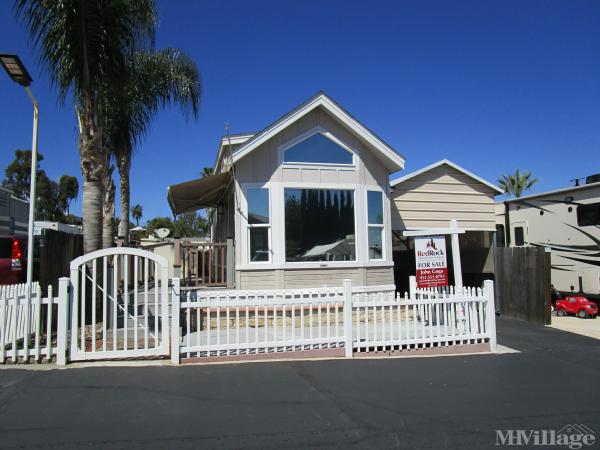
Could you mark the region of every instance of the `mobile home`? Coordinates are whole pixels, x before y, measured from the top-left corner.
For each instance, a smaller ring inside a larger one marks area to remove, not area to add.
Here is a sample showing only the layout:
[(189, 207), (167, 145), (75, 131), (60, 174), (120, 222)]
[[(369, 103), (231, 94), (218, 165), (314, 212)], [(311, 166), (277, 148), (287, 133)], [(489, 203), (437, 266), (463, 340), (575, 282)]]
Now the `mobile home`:
[(513, 199), (496, 204), (496, 222), (498, 245), (515, 247), (532, 246), (540, 246), (548, 248), (551, 252), (551, 275), (552, 283), (557, 290), (564, 293), (579, 293), (600, 301), (600, 180), (596, 177), (587, 177), (586, 184)]

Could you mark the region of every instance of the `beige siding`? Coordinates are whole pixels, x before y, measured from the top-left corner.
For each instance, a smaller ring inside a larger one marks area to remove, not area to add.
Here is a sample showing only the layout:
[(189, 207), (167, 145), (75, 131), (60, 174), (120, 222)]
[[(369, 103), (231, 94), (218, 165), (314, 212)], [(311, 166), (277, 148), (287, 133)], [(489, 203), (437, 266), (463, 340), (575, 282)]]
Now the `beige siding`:
[(291, 288), (316, 287), (331, 286), (341, 286), (344, 279), (351, 279), (353, 284), (359, 285), (363, 285), (361, 270), (356, 268), (350, 268), (346, 269), (310, 269), (284, 270), (284, 288)]
[[(388, 185), (388, 174), (384, 166), (376, 159), (368, 145), (355, 136), (328, 113), (322, 109), (317, 108), (270, 139), (236, 164), (236, 178), (241, 183), (256, 183), (272, 181), (300, 182), (310, 184), (331, 183), (335, 184), (358, 183), (384, 187)], [(279, 167), (279, 148), (291, 140), (315, 127), (319, 126), (330, 132), (337, 138), (357, 153), (357, 167), (351, 170), (345, 168)]]
[(392, 194), (392, 228), (396, 230), (412, 228), (445, 227), (449, 220), (455, 219), (459, 221), (459, 226), (469, 229), (494, 230), (495, 226), (494, 196), (496, 192), (484, 184), (464, 174), (448, 165), (444, 164), (396, 185)]
[(367, 268), (367, 285), (371, 286), (378, 285), (385, 285), (394, 284), (394, 275), (392, 266), (385, 268)]
[(247, 271), (237, 271), (238, 289), (252, 289), (311, 288), (329, 286), (341, 286), (344, 279), (350, 279), (354, 285), (359, 286), (387, 285), (394, 284), (393, 267), (376, 267), (374, 268), (354, 268), (332, 269), (321, 268), (317, 269), (290, 269)]
[(235, 288), (242, 289), (271, 289), (277, 287), (276, 278), (276, 270), (262, 270), (260, 271), (241, 271), (237, 272), (238, 276), (238, 284)]

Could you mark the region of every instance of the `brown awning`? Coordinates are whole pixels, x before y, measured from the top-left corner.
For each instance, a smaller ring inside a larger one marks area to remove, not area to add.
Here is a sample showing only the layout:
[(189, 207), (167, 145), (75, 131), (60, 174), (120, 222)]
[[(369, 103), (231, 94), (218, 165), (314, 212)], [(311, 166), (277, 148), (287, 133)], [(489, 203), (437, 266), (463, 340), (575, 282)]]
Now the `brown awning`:
[(190, 181), (174, 185), (168, 187), (168, 201), (173, 214), (177, 214), (194, 211), (204, 208), (211, 207), (215, 207), (223, 198), (229, 185), (231, 178), (230, 172), (225, 172), (214, 175), (211, 175)]

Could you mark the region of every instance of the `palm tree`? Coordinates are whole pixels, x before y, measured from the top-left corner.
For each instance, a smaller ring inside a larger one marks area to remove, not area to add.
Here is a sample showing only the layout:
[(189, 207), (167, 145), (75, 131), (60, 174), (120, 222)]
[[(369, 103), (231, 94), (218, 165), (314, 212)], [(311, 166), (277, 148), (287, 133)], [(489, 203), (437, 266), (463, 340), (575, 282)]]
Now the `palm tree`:
[(99, 249), (102, 243), (103, 205), (103, 176), (107, 159), (102, 137), (103, 112), (102, 103), (103, 86), (121, 83), (133, 50), (153, 44), (154, 32), (157, 18), (154, 0), (113, 0), (93, 1), (71, 0), (52, 1), (48, 0), (15, 0), (15, 8), (17, 17), (29, 31), (30, 39), (50, 77), (52, 84), (58, 89), (60, 102), (64, 104), (68, 98), (74, 102), (80, 126), (79, 140), (78, 144), (83, 178), (83, 205), (84, 251), (89, 252)]
[(114, 246), (114, 235), (113, 226), (115, 218), (115, 185), (112, 176), (115, 167), (107, 160), (105, 173), (103, 175), (103, 187), (104, 191), (103, 202), (103, 219), (102, 242), (102, 248), (108, 248)]
[(185, 116), (191, 114), (195, 120), (198, 116), (201, 88), (200, 74), (196, 65), (190, 57), (175, 49), (167, 49), (159, 51), (140, 51), (135, 53), (128, 68), (127, 82), (121, 86), (117, 85), (109, 94), (114, 111), (115, 123), (111, 130), (113, 138), (112, 143), (120, 179), (121, 217), (119, 228), (119, 235), (128, 236), (129, 220), (128, 216), (130, 201), (130, 187), (129, 183), (131, 162), (135, 146), (140, 144), (149, 129), (152, 121), (161, 108), (172, 105), (179, 105)]
[(209, 176), (213, 174), (214, 170), (212, 167), (204, 167), (201, 173), (201, 177), (203, 178), (204, 177)]
[(141, 205), (137, 204), (131, 208), (131, 214), (136, 221), (136, 226), (139, 226), (139, 220), (142, 218), (143, 214), (143, 209)]
[(521, 172), (518, 168), (513, 174), (502, 175), (498, 182), (501, 188), (506, 194), (515, 196), (516, 197), (520, 197), (524, 191), (529, 190), (534, 184), (538, 182), (538, 178), (533, 178), (532, 172), (528, 171)]

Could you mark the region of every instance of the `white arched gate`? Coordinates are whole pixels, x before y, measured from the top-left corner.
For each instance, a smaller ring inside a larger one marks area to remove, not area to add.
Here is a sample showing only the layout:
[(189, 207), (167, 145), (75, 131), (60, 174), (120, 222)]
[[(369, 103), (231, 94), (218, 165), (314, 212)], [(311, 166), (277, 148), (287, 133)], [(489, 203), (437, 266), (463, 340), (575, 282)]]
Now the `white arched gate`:
[(70, 288), (71, 336), (70, 357), (71, 361), (160, 356), (169, 354), (169, 331), (168, 264), (165, 258), (143, 250), (122, 247), (101, 250), (87, 254), (72, 261), (71, 266)]

